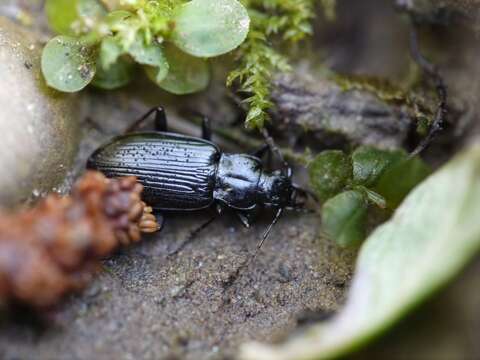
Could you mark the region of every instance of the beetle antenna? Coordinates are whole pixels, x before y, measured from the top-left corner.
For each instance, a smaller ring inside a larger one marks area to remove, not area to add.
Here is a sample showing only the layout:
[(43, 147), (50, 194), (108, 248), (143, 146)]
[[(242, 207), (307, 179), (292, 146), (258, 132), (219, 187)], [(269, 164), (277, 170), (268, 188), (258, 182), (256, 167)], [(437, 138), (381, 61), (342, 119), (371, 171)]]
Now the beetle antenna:
[(268, 227), (264, 233), (261, 240), (260, 241), (257, 245), (257, 247), (254, 255), (252, 259), (252, 261), (257, 257), (258, 253), (263, 245), (265, 241), (268, 237), (273, 227), (278, 221), (282, 214), (284, 209), (280, 208), (277, 212), (272, 222)]
[(240, 277), (243, 272), (243, 270), (248, 268), (256, 259), (259, 253), (259, 252), (273, 227), (278, 221), (283, 212), (284, 208), (280, 208), (277, 212), (274, 219), (267, 229), (263, 235), (261, 240), (257, 245), (256, 249), (252, 257), (248, 259), (238, 268), (230, 279), (228, 283), (224, 288), (225, 291), (233, 285), (236, 280)]

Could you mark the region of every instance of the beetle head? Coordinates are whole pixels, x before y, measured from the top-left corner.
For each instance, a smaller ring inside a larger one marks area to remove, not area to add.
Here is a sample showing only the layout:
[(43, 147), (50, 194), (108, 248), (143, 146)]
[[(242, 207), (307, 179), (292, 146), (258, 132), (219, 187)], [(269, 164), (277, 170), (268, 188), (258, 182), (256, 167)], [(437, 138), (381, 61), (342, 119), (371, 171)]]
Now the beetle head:
[(288, 206), (293, 206), (292, 202), (294, 190), (291, 179), (280, 172), (275, 172), (271, 174), (262, 174), (259, 183), (259, 190), (264, 207), (275, 208), (284, 208)]

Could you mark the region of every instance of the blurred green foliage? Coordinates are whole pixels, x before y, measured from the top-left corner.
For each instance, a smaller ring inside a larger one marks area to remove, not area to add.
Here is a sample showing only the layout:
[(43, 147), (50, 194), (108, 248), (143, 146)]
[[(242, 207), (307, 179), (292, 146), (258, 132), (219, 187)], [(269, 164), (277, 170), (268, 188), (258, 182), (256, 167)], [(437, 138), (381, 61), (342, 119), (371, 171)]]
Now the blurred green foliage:
[[(138, 64), (145, 70), (149, 78), (165, 90), (177, 94), (190, 94), (207, 88), (210, 78), (208, 59), (233, 52), (236, 66), (228, 75), (227, 84), (243, 95), (248, 109), (246, 125), (252, 128), (262, 128), (269, 119), (268, 111), (273, 105), (270, 100), (272, 81), (276, 72), (290, 71), (288, 57), (279, 50), (288, 48), (312, 34), (312, 21), (314, 17), (315, 0), (91, 0), (46, 0), (45, 9), (50, 27), (58, 34), (75, 38), (93, 54), (93, 79), (80, 76), (78, 68), (69, 65), (68, 86), (65, 78), (52, 74), (50, 65), (58, 62), (53, 47), (45, 46), (43, 72), (48, 84), (52, 87), (62, 91), (73, 92), (82, 89), (90, 83), (104, 89), (113, 89), (126, 85), (132, 78)], [(335, 0), (321, 0), (327, 18), (333, 18)], [(83, 59), (73, 46), (67, 60), (71, 65), (80, 63)]]
[[(49, 85), (61, 91), (70, 92), (78, 91), (90, 83), (105, 89), (113, 89), (127, 84), (133, 76), (134, 68), (131, 64), (136, 63), (142, 66), (153, 81), (166, 90), (178, 94), (188, 94), (204, 89), (208, 84), (210, 76), (206, 58), (219, 56), (229, 52), (239, 46), (245, 39), (249, 30), (250, 19), (246, 10), (237, 0), (193, 0), (188, 2), (181, 0), (149, 1), (145, 0), (117, 1), (81, 0), (47, 0), (45, 7), (50, 27), (64, 37), (51, 39), (43, 51), (43, 73)], [(64, 70), (69, 72), (61, 76), (52, 71), (61, 60), (65, 63)], [(81, 48), (88, 48), (93, 57), (86, 59), (79, 51), (77, 44), (81, 44)], [(82, 76), (81, 71), (86, 65), (83, 61), (88, 62), (90, 72), (95, 78)], [(63, 56), (58, 50), (58, 39), (62, 39)]]
[(349, 155), (337, 150), (329, 150), (322, 152), (313, 159), (309, 166), (310, 182), (319, 199), (323, 203), (322, 216), (324, 233), (342, 246), (350, 246), (359, 244), (364, 238), (366, 234), (366, 218), (369, 206), (375, 206), (384, 212), (389, 213), (396, 208), (413, 188), (430, 174), (430, 168), (419, 158), (410, 158), (404, 150), (383, 150), (368, 146), (361, 146)]

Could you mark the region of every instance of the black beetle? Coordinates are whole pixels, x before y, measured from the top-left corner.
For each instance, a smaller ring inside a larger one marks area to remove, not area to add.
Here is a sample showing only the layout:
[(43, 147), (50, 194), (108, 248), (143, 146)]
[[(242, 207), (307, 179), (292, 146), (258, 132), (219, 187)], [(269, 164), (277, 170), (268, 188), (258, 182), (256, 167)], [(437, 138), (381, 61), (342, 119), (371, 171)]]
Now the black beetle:
[[(267, 144), (253, 154), (230, 154), (222, 153), (217, 145), (210, 141), (211, 132), (208, 120), (204, 119), (202, 128), (203, 134), (202, 138), (193, 137), (167, 132), (167, 121), (164, 110), (159, 107), (151, 110), (131, 126), (124, 135), (115, 138), (95, 151), (88, 160), (88, 168), (101, 171), (108, 177), (135, 176), (144, 187), (143, 198), (151, 207), (158, 211), (195, 211), (215, 206), (219, 215), (226, 208), (233, 210), (247, 228), (261, 207), (275, 210), (275, 217), (265, 233), (259, 247), (281, 215), (284, 209), (300, 209), (302, 204), (296, 202), (297, 194), (305, 195), (304, 191), (292, 183), (292, 170), (287, 166), (281, 171), (269, 173), (263, 169), (261, 158), (270, 148)], [(153, 114), (155, 114), (155, 131), (145, 132), (132, 132)]]

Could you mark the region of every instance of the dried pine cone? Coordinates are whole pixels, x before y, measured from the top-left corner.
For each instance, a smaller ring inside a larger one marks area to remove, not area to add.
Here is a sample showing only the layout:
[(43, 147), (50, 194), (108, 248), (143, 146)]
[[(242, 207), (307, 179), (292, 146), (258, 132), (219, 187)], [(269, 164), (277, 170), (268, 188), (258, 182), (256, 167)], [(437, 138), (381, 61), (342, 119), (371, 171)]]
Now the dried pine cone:
[(50, 195), (33, 208), (16, 214), (10, 214), (0, 211), (0, 302), (18, 301), (36, 307), (48, 307), (59, 301), (67, 292), (81, 288), (92, 276), (99, 263), (99, 259), (111, 253), (121, 245), (127, 245), (140, 240), (141, 232), (153, 233), (160, 228), (152, 214), (152, 210), (143, 203), (140, 197), (143, 187), (132, 177), (109, 179), (97, 172), (87, 172), (74, 187), (71, 196), (65, 197)]

